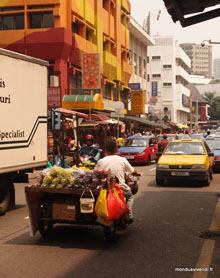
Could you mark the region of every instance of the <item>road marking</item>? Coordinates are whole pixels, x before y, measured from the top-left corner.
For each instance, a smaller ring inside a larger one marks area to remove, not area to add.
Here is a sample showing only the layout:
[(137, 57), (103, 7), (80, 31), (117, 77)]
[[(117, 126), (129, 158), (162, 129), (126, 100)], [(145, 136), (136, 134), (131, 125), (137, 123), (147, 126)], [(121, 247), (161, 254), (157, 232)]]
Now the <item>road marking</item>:
[(152, 171), (156, 169), (156, 167), (155, 167), (150, 170), (151, 171)]
[[(205, 240), (203, 244), (202, 250), (198, 261), (196, 267), (197, 268), (209, 268), (213, 255), (213, 253), (215, 245), (215, 240)], [(220, 223), (220, 198), (219, 198), (216, 206), (215, 213), (212, 220), (209, 230), (212, 231), (219, 231)], [(203, 271), (205, 272), (195, 272), (193, 276), (193, 278), (207, 278), (209, 272), (207, 271)]]

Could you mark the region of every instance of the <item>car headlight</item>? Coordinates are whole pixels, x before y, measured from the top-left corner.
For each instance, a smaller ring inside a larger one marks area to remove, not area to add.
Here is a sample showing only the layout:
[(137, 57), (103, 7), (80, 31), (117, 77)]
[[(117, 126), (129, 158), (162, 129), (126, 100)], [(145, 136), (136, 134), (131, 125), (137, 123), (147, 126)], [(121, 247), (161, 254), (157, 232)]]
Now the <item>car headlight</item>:
[(146, 154), (145, 153), (144, 151), (137, 153), (142, 156)]
[(204, 164), (194, 164), (193, 166), (192, 164), (192, 169), (205, 169), (206, 168)]
[(169, 167), (169, 165), (165, 164), (157, 164), (156, 167), (158, 169), (168, 169)]

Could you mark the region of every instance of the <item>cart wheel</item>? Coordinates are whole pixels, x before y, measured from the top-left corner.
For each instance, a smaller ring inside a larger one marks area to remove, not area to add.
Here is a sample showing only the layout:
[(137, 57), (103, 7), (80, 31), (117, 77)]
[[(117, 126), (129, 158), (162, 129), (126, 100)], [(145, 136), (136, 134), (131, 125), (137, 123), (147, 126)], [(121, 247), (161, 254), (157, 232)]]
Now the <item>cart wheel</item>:
[(6, 212), (8, 209), (10, 201), (10, 194), (9, 190), (6, 194), (1, 197), (0, 202), (0, 216), (3, 216)]
[(104, 232), (104, 234), (106, 241), (113, 241), (115, 239), (116, 235), (116, 229), (114, 225), (110, 226), (103, 226)]
[(0, 216), (4, 215), (8, 209), (9, 207), (10, 201), (11, 195), (10, 197), (9, 182), (2, 180), (4, 181), (0, 181), (0, 186), (1, 190), (0, 195)]
[(53, 225), (52, 221), (50, 221), (40, 220), (39, 223), (39, 228), (40, 234), (44, 237), (46, 237), (50, 235), (52, 231), (53, 227)]

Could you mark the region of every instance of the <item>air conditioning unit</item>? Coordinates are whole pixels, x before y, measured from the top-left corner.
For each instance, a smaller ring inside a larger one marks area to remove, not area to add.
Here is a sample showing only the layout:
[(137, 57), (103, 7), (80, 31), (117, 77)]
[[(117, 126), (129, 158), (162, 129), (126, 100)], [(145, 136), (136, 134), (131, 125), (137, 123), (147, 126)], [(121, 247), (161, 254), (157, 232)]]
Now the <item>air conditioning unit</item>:
[(51, 75), (50, 78), (50, 87), (59, 87), (59, 77), (54, 75)]

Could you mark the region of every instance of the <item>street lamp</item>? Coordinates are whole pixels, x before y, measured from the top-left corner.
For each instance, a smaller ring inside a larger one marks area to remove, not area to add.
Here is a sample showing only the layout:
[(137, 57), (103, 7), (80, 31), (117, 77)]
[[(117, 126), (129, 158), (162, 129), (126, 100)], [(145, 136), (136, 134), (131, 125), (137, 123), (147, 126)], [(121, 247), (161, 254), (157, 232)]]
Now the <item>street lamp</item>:
[(214, 42), (210, 39), (208, 40), (204, 40), (201, 42), (201, 46), (204, 47), (205, 46), (205, 42), (208, 42), (210, 44), (220, 44), (220, 42)]

